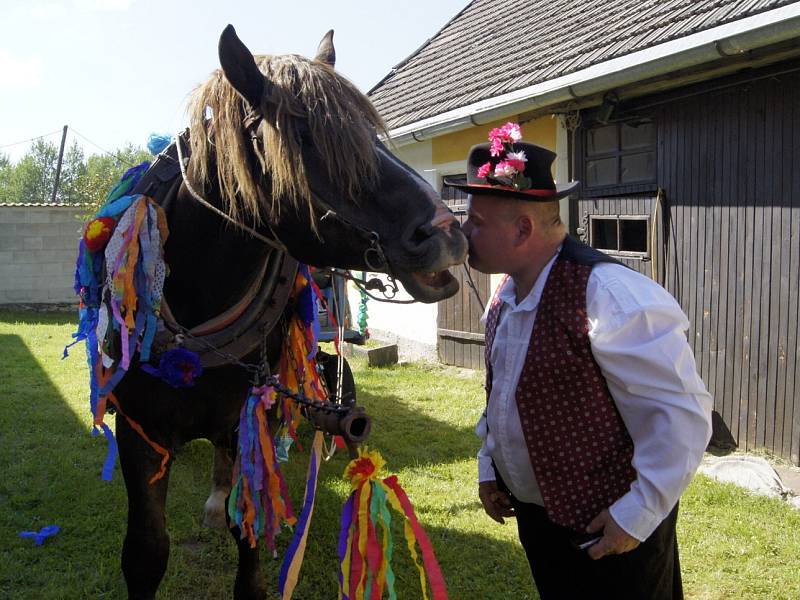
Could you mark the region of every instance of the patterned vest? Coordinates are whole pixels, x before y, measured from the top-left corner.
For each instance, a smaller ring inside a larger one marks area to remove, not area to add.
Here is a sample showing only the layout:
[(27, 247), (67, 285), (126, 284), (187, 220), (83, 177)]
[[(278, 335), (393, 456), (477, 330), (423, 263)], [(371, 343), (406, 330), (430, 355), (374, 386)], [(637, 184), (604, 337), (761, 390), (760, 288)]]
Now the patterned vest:
[[(617, 261), (567, 236), (545, 284), (515, 396), (526, 444), (548, 516), (555, 523), (582, 532), (593, 518), (627, 492), (636, 475), (632, 466), (633, 444), (611, 396), (602, 373), (591, 352), (586, 311), (586, 290), (589, 276), (595, 263)], [(490, 393), (492, 376), (490, 356), (502, 303), (496, 294), (491, 303), (486, 323), (487, 402)]]

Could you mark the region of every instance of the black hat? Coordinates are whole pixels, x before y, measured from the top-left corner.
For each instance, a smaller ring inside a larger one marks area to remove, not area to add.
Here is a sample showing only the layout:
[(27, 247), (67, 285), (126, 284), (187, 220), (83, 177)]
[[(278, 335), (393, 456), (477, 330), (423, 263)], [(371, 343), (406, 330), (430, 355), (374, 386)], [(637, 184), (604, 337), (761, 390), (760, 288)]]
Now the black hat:
[(536, 201), (543, 202), (556, 200), (569, 195), (579, 187), (580, 183), (575, 181), (563, 186), (556, 186), (551, 173), (551, 166), (556, 157), (555, 153), (541, 146), (519, 141), (513, 142), (507, 138), (499, 142), (495, 140), (491, 143), (484, 143), (472, 147), (467, 158), (467, 182), (445, 180), (445, 184), (465, 191), (471, 194), (488, 194), (511, 197), (528, 201)]

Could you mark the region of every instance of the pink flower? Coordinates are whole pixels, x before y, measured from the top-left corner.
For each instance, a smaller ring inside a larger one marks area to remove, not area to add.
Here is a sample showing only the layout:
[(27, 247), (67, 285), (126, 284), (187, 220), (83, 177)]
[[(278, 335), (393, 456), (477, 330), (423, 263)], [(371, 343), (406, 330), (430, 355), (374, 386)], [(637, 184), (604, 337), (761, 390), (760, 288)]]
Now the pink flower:
[(503, 141), (499, 138), (492, 139), (490, 149), (490, 155), (496, 157), (500, 155), (504, 150)]
[(524, 151), (518, 152), (510, 152), (506, 153), (505, 159), (508, 164), (514, 167), (517, 171), (522, 172), (525, 170), (525, 163), (527, 162), (527, 158)]
[(503, 128), (493, 128), (489, 133), (488, 140), (492, 142), (496, 140), (503, 141), (506, 136)]
[(503, 134), (507, 139), (504, 141), (515, 142), (522, 140), (522, 134), (520, 126), (518, 124), (511, 122), (507, 122), (501, 130)]
[(525, 168), (525, 161), (508, 158), (505, 162), (514, 169), (518, 172), (523, 172)]
[(477, 173), (477, 177), (482, 178), (487, 177), (491, 171), (492, 167), (491, 162), (487, 162), (478, 169)]
[(490, 131), (488, 139), (492, 142), (492, 147), (494, 150), (495, 142), (506, 143), (512, 143), (522, 140), (522, 135), (521, 128), (517, 123), (509, 122), (500, 128), (495, 128)]
[[(512, 177), (518, 173), (518, 169), (508, 161), (503, 160), (495, 166), (494, 177)], [(523, 167), (524, 169), (524, 163), (521, 163)], [(514, 161), (517, 162), (519, 165), (519, 161)]]

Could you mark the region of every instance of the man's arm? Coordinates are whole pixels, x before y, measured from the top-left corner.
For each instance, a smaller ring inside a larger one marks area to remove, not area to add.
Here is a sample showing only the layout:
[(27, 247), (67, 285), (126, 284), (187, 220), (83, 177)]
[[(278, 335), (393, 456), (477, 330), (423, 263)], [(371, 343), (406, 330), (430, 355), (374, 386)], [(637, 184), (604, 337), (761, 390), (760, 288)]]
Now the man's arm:
[(484, 440), (477, 456), (478, 460), (479, 498), (487, 515), (498, 523), (505, 524), (504, 517), (513, 517), (514, 513), (508, 495), (499, 489), (497, 483), (491, 457), (486, 448), (486, 439), (488, 432), (486, 421), (486, 413), (484, 412), (476, 427), (476, 434)]
[(587, 311), (591, 326), (590, 337), (593, 354), (607, 381), (612, 396), (634, 444), (633, 465), (638, 475), (629, 492), (609, 507), (606, 518), (601, 514), (593, 525), (598, 529), (606, 527), (613, 538), (597, 544), (590, 552), (597, 555), (625, 551), (632, 541), (621, 533), (639, 541), (644, 541), (670, 512), (691, 480), (701, 460), (711, 434), (710, 420), (711, 398), (697, 372), (695, 360), (685, 336), (688, 321), (675, 300), (662, 288), (651, 282), (636, 281), (636, 273), (618, 273), (587, 291)]

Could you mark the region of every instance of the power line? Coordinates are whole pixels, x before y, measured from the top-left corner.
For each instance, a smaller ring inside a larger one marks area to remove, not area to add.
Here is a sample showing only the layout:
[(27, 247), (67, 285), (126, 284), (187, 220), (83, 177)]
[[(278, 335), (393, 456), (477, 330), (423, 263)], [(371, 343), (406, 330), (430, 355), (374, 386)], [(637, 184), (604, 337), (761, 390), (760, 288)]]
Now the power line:
[(73, 127), (71, 127), (71, 131), (78, 136), (104, 153), (110, 156), (116, 158), (120, 162), (125, 162), (124, 160), (119, 157), (120, 156), (103, 148), (96, 143), (85, 136), (78, 131)]
[(4, 148), (11, 147), (17, 145), (34, 141), (48, 137), (58, 133), (61, 133), (61, 129), (48, 133), (44, 134), (27, 139), (12, 143), (0, 145), (0, 148)]

